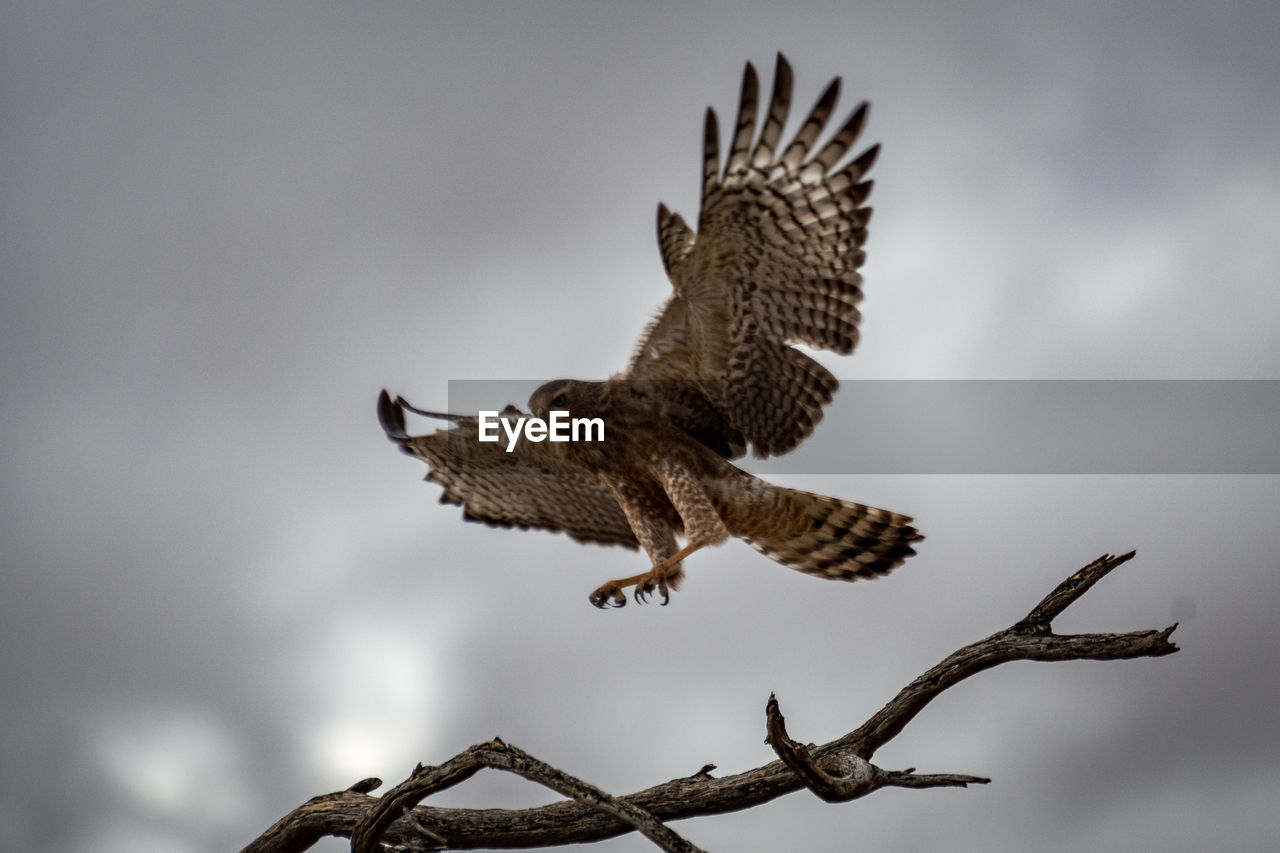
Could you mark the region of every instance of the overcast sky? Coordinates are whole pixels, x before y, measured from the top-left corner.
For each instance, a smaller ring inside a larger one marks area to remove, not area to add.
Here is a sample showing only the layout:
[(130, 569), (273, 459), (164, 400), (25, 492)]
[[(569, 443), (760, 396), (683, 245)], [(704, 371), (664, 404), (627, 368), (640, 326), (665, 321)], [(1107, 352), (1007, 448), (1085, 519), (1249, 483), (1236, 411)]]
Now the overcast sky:
[[(797, 111), (843, 74), (846, 105), (872, 100), (867, 141), (880, 141), (861, 345), (854, 357), (825, 360), (844, 379), (1280, 379), (1280, 13), (1274, 3), (296, 4), (0, 3), (0, 426), (0, 646), (0, 834), (12, 849), (193, 852), (238, 849), (299, 802), (376, 774), (390, 783), (494, 734), (617, 794), (716, 765), (726, 774), (765, 764), (764, 701), (776, 690), (795, 738), (823, 742), (852, 729), (947, 652), (1011, 624), (1072, 571), (1106, 551), (1139, 553), (1058, 620), (1061, 631), (1127, 631), (1180, 623), (1177, 655), (1153, 660), (1004, 666), (953, 688), (876, 757), (882, 766), (992, 776), (992, 785), (965, 790), (887, 791), (837, 807), (800, 792), (748, 812), (675, 825), (708, 850), (1269, 850), (1280, 835), (1278, 476), (779, 475), (779, 482), (913, 514), (928, 539), (891, 579), (847, 586), (787, 572), (738, 542), (694, 556), (672, 605), (597, 612), (585, 598), (602, 581), (640, 571), (636, 553), (466, 524), (379, 431), (373, 402), (383, 386), (429, 408), (446, 406), (449, 380), (603, 376), (623, 366), (636, 336), (667, 292), (652, 229), (656, 202), (696, 215), (703, 109), (731, 121), (744, 60), (769, 84), (777, 49), (794, 63)], [(530, 784), (485, 773), (430, 803), (522, 807), (555, 798)], [(842, 419), (859, 401), (842, 394), (818, 433), (874, 456)], [(642, 838), (621, 838), (598, 850), (651, 850)]]

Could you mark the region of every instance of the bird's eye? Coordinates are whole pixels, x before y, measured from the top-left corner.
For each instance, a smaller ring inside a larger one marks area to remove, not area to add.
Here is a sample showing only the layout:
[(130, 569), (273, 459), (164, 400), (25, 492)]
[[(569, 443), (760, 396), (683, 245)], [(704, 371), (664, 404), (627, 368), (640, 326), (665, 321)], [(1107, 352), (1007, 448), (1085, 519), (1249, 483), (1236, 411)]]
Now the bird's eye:
[(566, 398), (564, 394), (560, 394), (552, 400), (552, 406), (559, 408), (559, 407), (563, 407), (566, 403)]

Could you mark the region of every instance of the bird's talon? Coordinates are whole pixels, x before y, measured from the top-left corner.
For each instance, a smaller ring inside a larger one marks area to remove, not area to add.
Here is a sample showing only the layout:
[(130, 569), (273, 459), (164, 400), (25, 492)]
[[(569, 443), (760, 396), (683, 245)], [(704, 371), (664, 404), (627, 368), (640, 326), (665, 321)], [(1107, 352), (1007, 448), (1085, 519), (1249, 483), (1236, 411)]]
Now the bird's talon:
[(650, 603), (651, 598), (656, 591), (662, 598), (661, 604), (665, 605), (669, 598), (669, 588), (665, 577), (655, 571), (636, 582), (633, 595), (637, 603), (644, 604)]
[(626, 603), (625, 596), (617, 585), (611, 582), (597, 589), (589, 595), (589, 600), (592, 605), (600, 609), (605, 609), (611, 607), (623, 607)]

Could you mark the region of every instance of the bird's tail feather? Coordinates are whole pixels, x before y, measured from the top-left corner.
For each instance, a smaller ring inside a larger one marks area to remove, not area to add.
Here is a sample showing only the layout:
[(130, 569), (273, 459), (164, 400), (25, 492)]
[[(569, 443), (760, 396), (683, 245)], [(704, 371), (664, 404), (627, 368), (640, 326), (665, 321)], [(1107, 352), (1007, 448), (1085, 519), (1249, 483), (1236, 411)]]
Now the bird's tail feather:
[[(756, 480), (751, 491), (749, 515), (776, 520), (763, 530), (758, 525), (745, 525), (740, 535), (754, 548), (779, 563), (802, 572), (830, 579), (850, 581), (881, 576), (890, 572), (915, 552), (912, 544), (924, 538), (911, 524), (913, 518), (879, 508), (773, 485)], [(726, 519), (732, 531), (737, 519)]]

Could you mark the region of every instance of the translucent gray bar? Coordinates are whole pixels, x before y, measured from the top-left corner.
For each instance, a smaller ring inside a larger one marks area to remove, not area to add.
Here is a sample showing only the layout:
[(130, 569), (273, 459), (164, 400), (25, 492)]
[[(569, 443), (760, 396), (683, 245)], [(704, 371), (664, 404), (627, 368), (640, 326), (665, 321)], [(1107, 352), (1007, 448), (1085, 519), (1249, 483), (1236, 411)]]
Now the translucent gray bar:
[[(845, 380), (814, 434), (793, 453), (769, 460), (744, 460), (743, 466), (762, 473), (992, 474), (1280, 474), (1280, 380)], [(526, 410), (528, 397), (544, 380), (454, 380), (449, 383), (449, 410), (459, 414), (502, 409), (508, 402)]]

